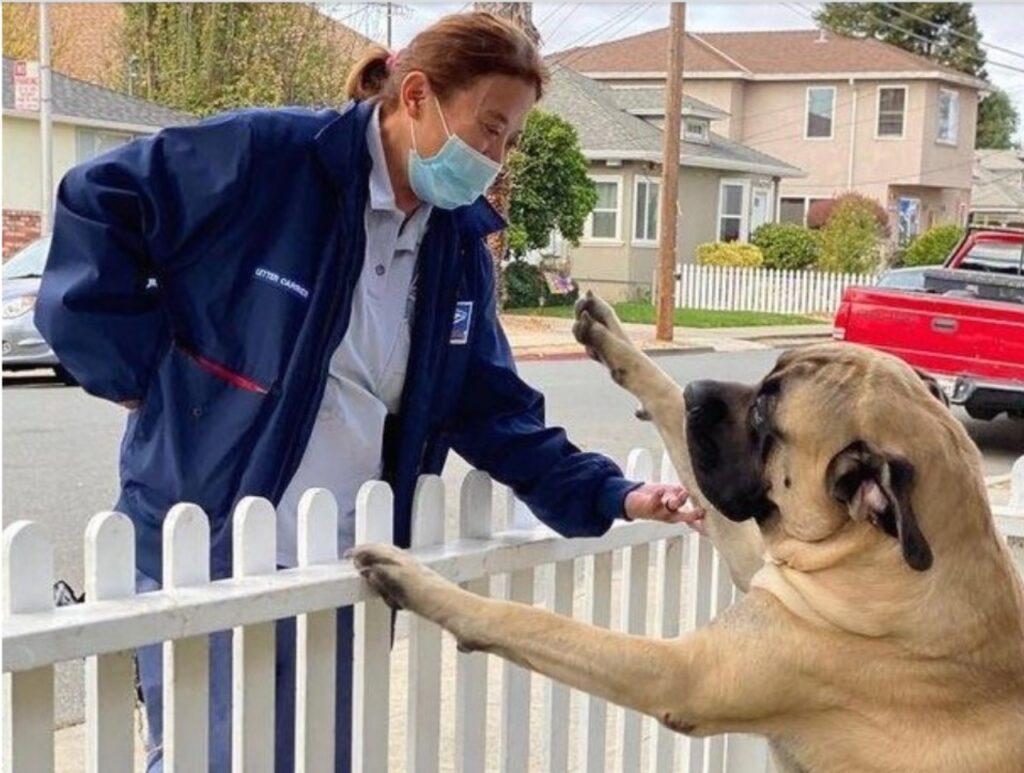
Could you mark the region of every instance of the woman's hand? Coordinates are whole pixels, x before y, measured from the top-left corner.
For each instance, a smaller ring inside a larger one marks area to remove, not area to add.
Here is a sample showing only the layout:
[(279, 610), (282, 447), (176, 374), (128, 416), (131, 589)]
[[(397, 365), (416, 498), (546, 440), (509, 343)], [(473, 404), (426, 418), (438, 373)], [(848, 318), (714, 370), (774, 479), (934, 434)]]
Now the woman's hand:
[(683, 486), (676, 484), (661, 484), (647, 483), (628, 493), (625, 500), (625, 514), (629, 520), (654, 520), (669, 523), (685, 523), (700, 534), (706, 534), (704, 524), (705, 510), (698, 508), (682, 509), (689, 499), (689, 493)]

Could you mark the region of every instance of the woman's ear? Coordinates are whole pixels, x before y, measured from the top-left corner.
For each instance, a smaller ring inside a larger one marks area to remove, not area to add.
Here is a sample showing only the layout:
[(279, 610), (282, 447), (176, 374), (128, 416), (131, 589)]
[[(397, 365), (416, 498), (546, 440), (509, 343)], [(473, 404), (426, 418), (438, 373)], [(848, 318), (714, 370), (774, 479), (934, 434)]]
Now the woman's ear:
[(404, 78), (400, 87), (400, 100), (410, 118), (417, 120), (421, 117), (427, 100), (431, 93), (430, 84), (425, 74), (420, 71), (412, 71)]

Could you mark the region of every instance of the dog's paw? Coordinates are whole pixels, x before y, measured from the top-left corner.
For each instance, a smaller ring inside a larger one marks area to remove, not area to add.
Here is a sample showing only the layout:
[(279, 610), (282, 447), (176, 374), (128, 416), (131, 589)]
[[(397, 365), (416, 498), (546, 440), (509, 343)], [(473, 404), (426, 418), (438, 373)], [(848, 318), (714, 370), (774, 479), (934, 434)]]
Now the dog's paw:
[(345, 555), (350, 558), (361, 575), (389, 606), (396, 609), (405, 609), (433, 619), (442, 605), (445, 594), (457, 590), (455, 586), (436, 573), (422, 565), (402, 550), (388, 545), (367, 545), (354, 548)]

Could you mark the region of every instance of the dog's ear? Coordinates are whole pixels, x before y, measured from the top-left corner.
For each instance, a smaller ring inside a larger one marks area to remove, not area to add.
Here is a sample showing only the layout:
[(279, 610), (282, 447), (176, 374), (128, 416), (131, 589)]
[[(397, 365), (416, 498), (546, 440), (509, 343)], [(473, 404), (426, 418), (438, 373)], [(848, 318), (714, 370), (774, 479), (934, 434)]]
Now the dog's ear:
[(915, 372), (925, 384), (931, 394), (948, 408), (950, 404), (949, 398), (946, 393), (941, 387), (936, 379), (925, 372), (915, 368)]
[(853, 520), (868, 520), (898, 540), (905, 560), (910, 567), (918, 571), (925, 571), (932, 565), (933, 557), (930, 545), (921, 531), (911, 503), (911, 492), (914, 481), (914, 468), (906, 458), (877, 452), (862, 441), (856, 441), (835, 456), (830, 462), (826, 476), (829, 493), (833, 498), (847, 507)]

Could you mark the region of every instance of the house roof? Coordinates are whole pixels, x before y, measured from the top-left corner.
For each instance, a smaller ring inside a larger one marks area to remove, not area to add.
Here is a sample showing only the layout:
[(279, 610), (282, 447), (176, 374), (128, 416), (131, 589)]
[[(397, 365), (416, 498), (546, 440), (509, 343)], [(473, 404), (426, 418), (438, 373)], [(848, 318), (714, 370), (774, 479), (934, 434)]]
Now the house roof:
[(993, 171), (1013, 171), (1024, 172), (1024, 160), (1021, 156), (1019, 151), (1011, 149), (1004, 150), (992, 149), (977, 149), (975, 153), (976, 162), (984, 168)]
[(1009, 181), (1009, 176), (1005, 170), (995, 171), (975, 165), (973, 175), (971, 202), (971, 211), (1015, 211), (1024, 212), (1024, 188)]
[[(591, 160), (616, 159), (661, 162), (663, 149), (663, 131), (643, 119), (625, 112), (617, 103), (614, 89), (566, 68), (556, 67), (541, 107), (557, 114), (572, 124), (578, 132), (584, 155)], [(726, 139), (712, 132), (708, 144), (682, 141), (680, 164), (690, 166), (766, 174), (783, 177), (796, 177), (804, 174), (801, 170), (773, 157)]]
[[(663, 86), (611, 86), (610, 90), (612, 98), (621, 109), (631, 114), (639, 116), (665, 116), (665, 91)], [(716, 120), (728, 117), (729, 112), (684, 94), (683, 100), (682, 115)]]
[[(197, 119), (190, 114), (173, 110), (157, 104), (134, 98), (122, 93), (76, 79), (54, 71), (52, 77), (53, 113), (55, 118), (82, 119), (86, 122), (115, 125), (142, 130), (194, 123)], [(14, 95), (13, 80), (14, 60), (4, 57), (2, 79), (4, 111), (14, 111)]]
[[(986, 87), (985, 82), (892, 45), (870, 38), (855, 38), (817, 30), (784, 30), (774, 31), (711, 33), (686, 33), (683, 46), (684, 77), (730, 76), (758, 80), (770, 80), (796, 76), (813, 77), (840, 74), (870, 74), (874, 77), (924, 75), (952, 80), (981, 89)], [(609, 74), (664, 76), (669, 29), (663, 28), (654, 31), (554, 54), (548, 59), (588, 74)]]

